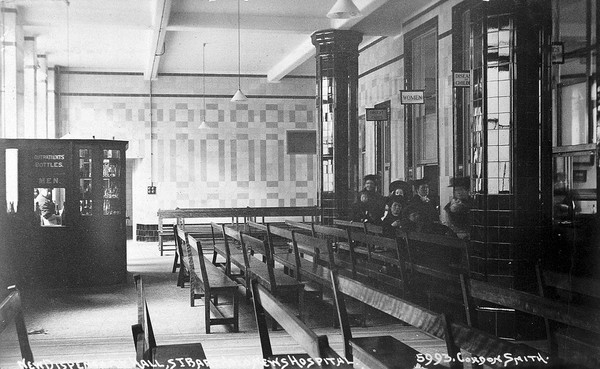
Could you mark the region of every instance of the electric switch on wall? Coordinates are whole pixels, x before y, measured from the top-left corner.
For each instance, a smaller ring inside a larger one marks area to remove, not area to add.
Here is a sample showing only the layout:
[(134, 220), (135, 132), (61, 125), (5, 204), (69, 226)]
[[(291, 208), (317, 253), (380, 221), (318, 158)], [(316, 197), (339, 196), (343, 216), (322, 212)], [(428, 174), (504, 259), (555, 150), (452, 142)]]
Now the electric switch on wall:
[(151, 185), (153, 186), (148, 186), (147, 189), (147, 193), (150, 194), (156, 194), (156, 186), (155, 186)]

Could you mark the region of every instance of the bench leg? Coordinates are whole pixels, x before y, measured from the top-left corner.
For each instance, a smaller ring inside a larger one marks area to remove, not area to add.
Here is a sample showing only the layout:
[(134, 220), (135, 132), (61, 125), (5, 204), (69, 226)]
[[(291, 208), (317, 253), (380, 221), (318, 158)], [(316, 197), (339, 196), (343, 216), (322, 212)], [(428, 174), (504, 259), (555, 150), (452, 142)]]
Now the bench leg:
[(238, 297), (237, 290), (233, 290), (232, 298), (233, 304), (233, 316), (234, 320), (233, 329), (235, 333), (239, 332), (239, 301)]
[(214, 297), (214, 302), (213, 302), (216, 307), (218, 304), (218, 294), (215, 294)]
[(305, 322), (304, 311), (305, 311), (304, 306), (304, 289), (303, 287), (298, 289), (297, 297), (298, 301), (299, 317), (300, 320), (304, 322)]
[(180, 267), (178, 275), (177, 286), (184, 288), (185, 282), (185, 269), (183, 265), (183, 263)]
[(173, 265), (172, 269), (172, 273), (175, 273), (178, 266), (179, 266), (178, 261), (178, 253), (176, 252), (175, 251)]
[(213, 250), (212, 263), (214, 265), (216, 265), (217, 254), (216, 250)]
[(205, 330), (206, 334), (210, 334), (211, 321), (210, 314), (210, 298), (206, 297), (205, 298)]

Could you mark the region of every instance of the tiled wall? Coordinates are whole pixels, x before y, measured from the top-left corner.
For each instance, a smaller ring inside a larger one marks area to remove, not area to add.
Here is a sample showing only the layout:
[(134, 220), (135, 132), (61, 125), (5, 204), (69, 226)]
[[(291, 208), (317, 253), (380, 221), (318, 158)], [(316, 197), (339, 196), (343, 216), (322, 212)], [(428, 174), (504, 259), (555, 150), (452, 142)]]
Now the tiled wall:
[[(316, 206), (316, 155), (287, 155), (286, 150), (286, 131), (292, 129), (315, 129), (314, 78), (287, 78), (277, 85), (268, 84), (263, 77), (243, 78), (242, 89), (251, 98), (245, 103), (232, 103), (229, 96), (235, 91), (236, 77), (227, 76), (206, 78), (206, 98), (197, 91), (202, 78), (193, 75), (161, 76), (154, 85), (150, 111), (149, 82), (143, 80), (141, 75), (89, 74), (63, 74), (62, 95), (63, 130), (75, 138), (112, 138), (130, 141), (127, 157), (136, 160), (132, 177), (132, 224), (156, 224), (156, 210), (181, 207)], [(152, 182), (157, 188), (157, 195), (146, 195), (146, 189)], [(204, 119), (207, 126), (199, 127)]]

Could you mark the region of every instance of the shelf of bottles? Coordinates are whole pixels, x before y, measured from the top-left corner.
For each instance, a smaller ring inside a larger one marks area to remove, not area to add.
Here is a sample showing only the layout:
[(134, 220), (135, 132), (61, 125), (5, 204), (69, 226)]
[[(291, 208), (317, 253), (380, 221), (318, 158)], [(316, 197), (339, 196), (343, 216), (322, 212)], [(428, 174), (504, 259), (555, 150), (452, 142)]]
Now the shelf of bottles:
[(103, 215), (116, 215), (121, 214), (122, 209), (121, 198), (121, 176), (122, 162), (119, 150), (108, 150), (103, 150), (102, 178), (103, 186), (102, 190), (103, 204)]
[(93, 208), (92, 191), (92, 150), (88, 148), (82, 148), (78, 150), (79, 162), (79, 207), (80, 215), (85, 216), (91, 216)]
[(335, 190), (334, 183), (334, 171), (333, 152), (334, 148), (333, 113), (333, 78), (327, 77), (322, 77), (322, 100), (321, 104), (322, 120), (322, 169), (323, 177), (322, 192), (332, 192)]

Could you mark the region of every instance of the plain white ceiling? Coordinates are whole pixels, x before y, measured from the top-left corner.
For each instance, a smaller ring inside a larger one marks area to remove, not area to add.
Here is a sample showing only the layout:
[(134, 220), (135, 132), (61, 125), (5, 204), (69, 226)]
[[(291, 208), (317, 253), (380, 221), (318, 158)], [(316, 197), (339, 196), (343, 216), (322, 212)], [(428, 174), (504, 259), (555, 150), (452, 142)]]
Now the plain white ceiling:
[[(202, 73), (202, 44), (206, 42), (205, 65), (206, 73), (238, 73), (237, 36), (237, 0), (68, 0), (4, 0), (2, 6), (16, 6), (26, 36), (36, 37), (37, 54), (47, 54), (49, 66), (60, 65), (74, 69), (104, 71), (146, 72), (154, 54), (158, 54), (158, 73)], [(314, 75), (314, 49), (310, 44), (310, 36), (314, 31), (331, 28), (354, 29), (365, 33), (363, 44), (381, 36), (393, 36), (401, 33), (403, 20), (432, 2), (426, 0), (353, 0), (363, 13), (363, 17), (347, 20), (330, 20), (325, 16), (336, 0), (242, 0), (240, 4), (241, 70), (242, 74), (289, 74)], [(161, 18), (169, 20), (162, 28), (164, 47), (154, 47), (158, 38)], [(166, 6), (166, 13), (155, 15), (162, 5)]]

